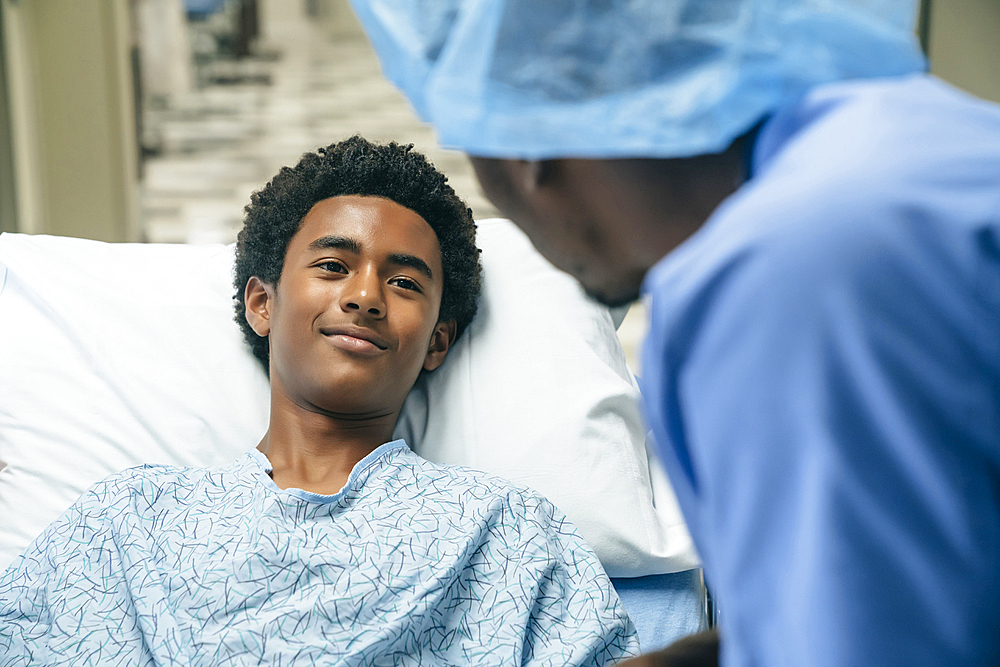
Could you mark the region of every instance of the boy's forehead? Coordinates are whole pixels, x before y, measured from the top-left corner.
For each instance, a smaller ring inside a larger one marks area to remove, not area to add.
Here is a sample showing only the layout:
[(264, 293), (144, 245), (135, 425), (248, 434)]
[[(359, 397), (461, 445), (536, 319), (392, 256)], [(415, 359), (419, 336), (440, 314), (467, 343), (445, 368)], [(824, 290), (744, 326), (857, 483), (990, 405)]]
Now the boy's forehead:
[(426, 255), (425, 261), (441, 268), (441, 251), (437, 234), (424, 218), (414, 211), (384, 197), (361, 195), (342, 195), (321, 200), (310, 209), (290, 243), (289, 251), (301, 252), (309, 250), (316, 240), (326, 237), (341, 237), (358, 242), (357, 250), (368, 249), (389, 252), (405, 252)]
[(377, 231), (391, 231), (416, 238), (427, 236), (437, 245), (437, 235), (424, 218), (414, 211), (384, 197), (361, 195), (342, 195), (321, 200), (312, 206), (304, 218), (299, 231), (303, 231), (308, 223), (314, 230), (324, 228), (341, 228), (362, 233), (371, 233)]

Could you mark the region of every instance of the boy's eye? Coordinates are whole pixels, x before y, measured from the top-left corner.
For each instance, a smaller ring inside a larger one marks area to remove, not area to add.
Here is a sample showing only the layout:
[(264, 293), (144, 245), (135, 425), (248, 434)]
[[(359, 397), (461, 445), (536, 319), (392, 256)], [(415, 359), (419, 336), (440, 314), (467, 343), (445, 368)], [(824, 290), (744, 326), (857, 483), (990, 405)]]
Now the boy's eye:
[(419, 285), (414, 281), (408, 278), (402, 277), (397, 277), (390, 280), (390, 284), (398, 286), (408, 290), (422, 291)]
[(327, 271), (339, 273), (346, 273), (347, 271), (346, 267), (341, 263), (336, 261), (328, 260), (316, 265), (319, 267)]

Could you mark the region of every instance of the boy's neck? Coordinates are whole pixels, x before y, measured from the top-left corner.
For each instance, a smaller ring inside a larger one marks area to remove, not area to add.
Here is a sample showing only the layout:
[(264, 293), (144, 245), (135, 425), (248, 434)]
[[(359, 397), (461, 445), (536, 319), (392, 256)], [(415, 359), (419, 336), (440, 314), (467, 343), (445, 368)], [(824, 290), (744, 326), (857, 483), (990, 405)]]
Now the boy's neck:
[(399, 410), (384, 414), (364, 415), (334, 415), (312, 411), (297, 405), (272, 399), (270, 426), (257, 448), (268, 457), (273, 468), (272, 477), (279, 488), (295, 488), (326, 495), (337, 493), (342, 489), (355, 465), (379, 446), (391, 440)]

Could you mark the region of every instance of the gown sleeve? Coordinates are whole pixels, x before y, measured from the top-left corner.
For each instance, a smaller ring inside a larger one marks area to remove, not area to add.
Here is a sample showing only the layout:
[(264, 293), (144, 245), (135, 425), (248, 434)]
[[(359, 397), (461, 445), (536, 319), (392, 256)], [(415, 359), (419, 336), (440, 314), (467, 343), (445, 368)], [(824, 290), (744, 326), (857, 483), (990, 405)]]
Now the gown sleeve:
[(88, 490), (60, 517), (46, 528), (0, 577), (0, 667), (36, 665), (146, 665), (138, 622), (113, 527), (119, 513), (115, 500), (122, 495), (114, 482), (104, 481)]

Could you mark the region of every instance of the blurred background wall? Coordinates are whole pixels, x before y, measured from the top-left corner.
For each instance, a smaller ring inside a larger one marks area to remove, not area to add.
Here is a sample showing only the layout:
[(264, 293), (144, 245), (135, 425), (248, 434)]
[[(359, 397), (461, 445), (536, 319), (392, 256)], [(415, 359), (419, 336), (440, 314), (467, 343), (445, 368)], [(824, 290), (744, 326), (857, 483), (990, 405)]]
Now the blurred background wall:
[[(114, 241), (230, 241), (250, 192), (303, 152), (359, 132), (373, 139), (411, 141), (431, 156), (480, 216), (494, 214), (476, 187), (464, 157), (439, 148), (431, 131), (418, 123), (401, 97), (386, 83), (345, 0), (0, 0), (0, 230), (60, 234)], [(920, 7), (920, 36), (937, 75), (982, 97), (1000, 101), (1000, 0), (924, 0)]]
[(929, 29), (926, 49), (930, 58), (932, 72), (957, 86), (984, 98), (1000, 102), (1000, 0), (925, 0), (924, 14)]
[(131, 8), (127, 0), (2, 0), (2, 76), (4, 109), (0, 114), (0, 158), (4, 163), (0, 184), (2, 229), (90, 237), (108, 240), (130, 240), (140, 237), (137, 210), (137, 143), (133, 92)]

